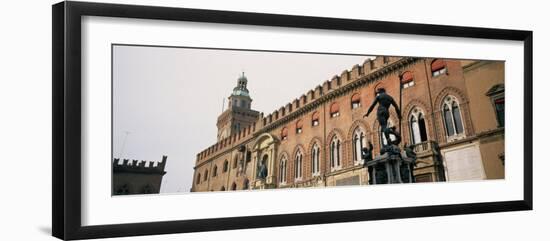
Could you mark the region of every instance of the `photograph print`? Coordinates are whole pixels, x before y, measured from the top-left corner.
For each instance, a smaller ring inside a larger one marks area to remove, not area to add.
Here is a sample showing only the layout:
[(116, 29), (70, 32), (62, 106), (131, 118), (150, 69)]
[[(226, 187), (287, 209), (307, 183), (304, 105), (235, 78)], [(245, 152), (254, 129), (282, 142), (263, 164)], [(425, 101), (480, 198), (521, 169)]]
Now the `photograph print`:
[(112, 44), (112, 195), (239, 191), (250, 191), (268, 189), (325, 188), (390, 184), (408, 184), (498, 180), (505, 178), (504, 91), (504, 61), (468, 59), (360, 54), (292, 52), (280, 51)]

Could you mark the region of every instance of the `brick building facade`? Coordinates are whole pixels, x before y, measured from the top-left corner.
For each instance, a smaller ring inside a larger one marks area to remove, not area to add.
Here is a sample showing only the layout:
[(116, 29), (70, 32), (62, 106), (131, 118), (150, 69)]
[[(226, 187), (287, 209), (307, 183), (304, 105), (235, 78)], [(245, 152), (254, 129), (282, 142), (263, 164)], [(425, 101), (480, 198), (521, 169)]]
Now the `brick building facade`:
[[(368, 184), (368, 175), (360, 157), (360, 148), (371, 142), (374, 146), (374, 155), (378, 154), (384, 138), (379, 135), (379, 127), (374, 113), (367, 117), (363, 117), (375, 96), (376, 89), (383, 87), (400, 105), (403, 118), (400, 122), (394, 110), (390, 112), (390, 124), (400, 129), (404, 143), (414, 144), (418, 159), (414, 174), (416, 182), (475, 180), (504, 178), (504, 63), (495, 61), (474, 61), (404, 57), (384, 57), (380, 56), (366, 61), (308, 91), (291, 102), (268, 114), (260, 113), (251, 109), (252, 100), (246, 88), (247, 79), (243, 74), (229, 99), (229, 107), (218, 119), (218, 142), (197, 154), (191, 191), (214, 191), (324, 186), (359, 185)], [(264, 181), (257, 177), (258, 168), (263, 162), (267, 167), (267, 176)]]

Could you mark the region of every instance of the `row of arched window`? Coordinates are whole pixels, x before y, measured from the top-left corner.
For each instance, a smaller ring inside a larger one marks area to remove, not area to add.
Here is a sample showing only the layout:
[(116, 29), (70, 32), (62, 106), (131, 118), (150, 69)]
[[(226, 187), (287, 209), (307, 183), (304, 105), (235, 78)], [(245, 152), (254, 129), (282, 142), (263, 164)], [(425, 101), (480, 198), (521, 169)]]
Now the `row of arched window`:
[[(450, 95), (445, 97), (441, 107), (443, 124), (447, 140), (450, 141), (465, 137), (465, 132), (462, 113), (458, 99), (454, 96)], [(426, 119), (424, 113), (421, 109), (415, 107), (412, 110), (408, 118), (409, 122), (409, 126), (410, 139), (412, 144), (417, 144), (428, 140)]]
[[(205, 170), (205, 171), (202, 177), (204, 178), (202, 179), (201, 178), (201, 174), (199, 173), (197, 174), (196, 183), (196, 184), (200, 184), (201, 182), (202, 181), (207, 181), (208, 179), (208, 170)], [(227, 172), (229, 168), (229, 164), (228, 160), (225, 160), (223, 164), (222, 174)], [(218, 169), (217, 165), (214, 165), (212, 169), (212, 177), (216, 177), (218, 174)], [(233, 163), (233, 168), (236, 168), (237, 166), (237, 161), (235, 158), (235, 161)]]
[[(249, 188), (249, 180), (247, 179), (246, 178), (243, 182), (242, 190), (248, 190)], [(237, 190), (237, 183), (233, 182), (230, 189), (228, 190)], [(223, 185), (220, 189), (220, 191), (226, 191), (225, 185), (224, 187)], [(212, 189), (211, 191), (213, 191)]]
[[(445, 97), (441, 107), (442, 111), (442, 117), (448, 141), (465, 136), (462, 116), (459, 103), (456, 97), (450, 95)], [(419, 108), (415, 107), (410, 113), (408, 118), (410, 139), (412, 144), (417, 144), (428, 140), (427, 127), (424, 111)], [(331, 139), (329, 146), (329, 152), (330, 170), (334, 171), (342, 168), (342, 142), (336, 134)], [(354, 164), (359, 164), (362, 162), (361, 149), (367, 145), (366, 134), (361, 128), (357, 128), (353, 131), (352, 140), (352, 156)], [(310, 158), (311, 158), (312, 176), (320, 175), (320, 146), (316, 143), (312, 147)], [(303, 176), (303, 153), (299, 149), (294, 156), (294, 172), (294, 178), (300, 180)], [(279, 181), (286, 184), (286, 178), (287, 160), (284, 156), (279, 165)], [(215, 164), (211, 172), (213, 177), (217, 176), (217, 167)], [(223, 165), (223, 173), (227, 172), (228, 168), (228, 161), (226, 160)], [(383, 135), (380, 135), (380, 143), (387, 144), (387, 141)], [(204, 182), (208, 179), (208, 170), (205, 170), (203, 177)], [(201, 183), (201, 174), (199, 173), (197, 177), (197, 184)], [(391, 119), (387, 122), (389, 127), (395, 126)], [(236, 167), (236, 161), (233, 166)]]
[[(455, 138), (464, 136), (464, 128), (459, 103), (456, 97), (452, 96), (447, 96), (444, 100), (444, 102), (441, 107), (443, 116), (444, 125), (447, 137), (451, 140)], [(427, 141), (427, 131), (426, 127), (425, 116), (421, 110), (414, 108), (409, 117), (409, 125), (411, 136), (411, 143), (416, 144), (422, 142)], [(363, 146), (363, 138), (354, 136), (353, 143), (358, 146)], [(288, 131), (287, 127), (283, 127), (281, 134), (281, 139), (284, 140), (288, 139)], [(300, 119), (297, 123), (296, 133), (302, 133), (303, 124)], [(318, 125), (318, 112), (314, 112), (312, 122), (314, 125)], [(360, 156), (358, 151), (353, 153), (354, 160)], [(381, 143), (387, 144), (385, 137), (381, 137)], [(388, 124), (389, 127), (395, 126), (391, 119)], [(335, 155), (334, 160), (338, 161), (338, 159)], [(338, 147), (337, 143), (333, 144)]]
[[(431, 66), (432, 76), (438, 76), (442, 74), (447, 73), (447, 69), (445, 61), (441, 59), (436, 59), (432, 61)], [(414, 86), (414, 75), (412, 71), (405, 71), (401, 76), (401, 84), (402, 88), (406, 88)], [(338, 102), (333, 102), (330, 106), (329, 111), (330, 118), (334, 118), (340, 116), (340, 108)], [(354, 93), (351, 97), (351, 109), (358, 109), (361, 105), (361, 98), (359, 93)], [(315, 111), (311, 117), (311, 126), (314, 127), (319, 125), (319, 112)], [(299, 134), (303, 132), (303, 124), (302, 120), (298, 120), (295, 125), (295, 133)], [(451, 133), (461, 133), (461, 126), (453, 126), (453, 128), (448, 128), (448, 135), (451, 135)], [(288, 139), (288, 128), (284, 127), (281, 131), (281, 140), (285, 140)], [(414, 143), (419, 143), (423, 139), (421, 136), (417, 136), (411, 141)], [(452, 107), (447, 107), (450, 111)], [(419, 121), (418, 117), (416, 117), (416, 121)], [(453, 121), (456, 123), (461, 124), (457, 121)], [(451, 117), (455, 115), (451, 113)], [(420, 132), (416, 133), (420, 135)]]
[[(461, 112), (459, 103), (456, 97), (452, 96), (446, 97), (442, 107), (443, 120), (448, 140), (465, 136)], [(409, 130), (411, 143), (417, 144), (428, 140), (427, 127), (424, 113), (421, 109), (414, 107), (409, 116)], [(353, 133), (352, 140), (352, 159), (355, 165), (362, 164), (362, 158), (361, 154), (362, 148), (367, 146), (366, 133), (360, 128), (356, 128)], [(333, 171), (340, 169), (342, 166), (342, 152), (341, 141), (335, 134), (329, 145), (329, 152), (330, 170)], [(320, 149), (317, 143), (313, 145), (310, 157), (311, 158), (312, 176), (320, 175)], [(295, 179), (300, 180), (303, 176), (303, 169), (302, 165), (303, 155), (301, 149), (296, 152), (294, 164), (295, 165), (294, 174)], [(286, 183), (286, 173), (287, 163), (286, 156), (283, 156), (280, 163), (279, 180), (282, 184)], [(383, 135), (380, 135), (380, 143), (387, 144), (387, 141)], [(395, 126), (390, 118), (388, 125), (390, 127)]]
[[(330, 167), (332, 172), (342, 167), (342, 142), (338, 136), (334, 134), (329, 146)], [(354, 132), (354, 143), (353, 147), (354, 151), (354, 162), (358, 165), (361, 161), (361, 148), (364, 147), (366, 133), (360, 128), (356, 128)], [(319, 145), (316, 143), (312, 146), (310, 158), (311, 166), (311, 172), (312, 176), (320, 176), (320, 161), (321, 149)], [(302, 150), (298, 149), (294, 157), (294, 178), (300, 181), (303, 177), (303, 156)], [(280, 161), (279, 168), (279, 182), (283, 184), (286, 183), (287, 167), (287, 157), (283, 156)]]

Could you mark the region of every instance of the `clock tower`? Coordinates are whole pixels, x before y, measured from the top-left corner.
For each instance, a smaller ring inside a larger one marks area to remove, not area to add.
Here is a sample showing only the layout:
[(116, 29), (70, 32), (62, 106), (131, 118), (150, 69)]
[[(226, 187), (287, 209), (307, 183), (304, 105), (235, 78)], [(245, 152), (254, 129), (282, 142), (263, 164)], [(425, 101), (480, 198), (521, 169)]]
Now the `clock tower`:
[(217, 140), (219, 141), (232, 135), (239, 132), (243, 128), (254, 123), (257, 119), (259, 115), (259, 112), (251, 109), (251, 104), (252, 100), (247, 89), (247, 79), (243, 72), (241, 76), (238, 78), (237, 85), (233, 90), (231, 94), (228, 98), (228, 108), (218, 117), (217, 124), (218, 131)]

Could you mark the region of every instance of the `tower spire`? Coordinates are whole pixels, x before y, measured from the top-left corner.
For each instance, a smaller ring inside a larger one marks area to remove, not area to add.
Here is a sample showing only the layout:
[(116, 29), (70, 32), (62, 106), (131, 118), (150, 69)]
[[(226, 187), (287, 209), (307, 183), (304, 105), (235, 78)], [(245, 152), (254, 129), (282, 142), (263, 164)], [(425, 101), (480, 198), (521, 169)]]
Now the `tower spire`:
[(232, 96), (249, 96), (249, 92), (247, 88), (247, 79), (245, 75), (244, 71), (243, 71), (237, 82), (237, 86), (233, 89)]

